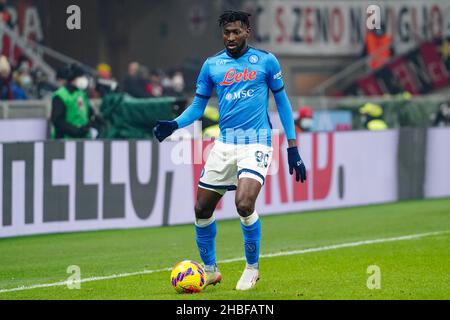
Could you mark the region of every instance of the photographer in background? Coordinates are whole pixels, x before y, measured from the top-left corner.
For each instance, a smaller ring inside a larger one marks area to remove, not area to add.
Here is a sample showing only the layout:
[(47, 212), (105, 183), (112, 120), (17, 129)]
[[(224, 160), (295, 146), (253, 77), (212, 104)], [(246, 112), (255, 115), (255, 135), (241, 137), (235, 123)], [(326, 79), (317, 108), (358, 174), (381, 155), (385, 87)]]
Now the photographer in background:
[(52, 138), (57, 139), (89, 139), (93, 137), (92, 133), (96, 131), (92, 128), (98, 129), (101, 121), (99, 117), (95, 115), (94, 111), (90, 105), (86, 91), (89, 85), (89, 81), (87, 74), (81, 66), (75, 64), (70, 66), (67, 75), (67, 84), (54, 92), (52, 102), (51, 122), (53, 126), (52, 134)]
[(131, 96), (135, 98), (147, 98), (151, 96), (147, 93), (146, 88), (146, 72), (144, 68), (137, 62), (131, 62), (128, 67), (128, 73), (124, 81), (123, 86), (123, 91)]

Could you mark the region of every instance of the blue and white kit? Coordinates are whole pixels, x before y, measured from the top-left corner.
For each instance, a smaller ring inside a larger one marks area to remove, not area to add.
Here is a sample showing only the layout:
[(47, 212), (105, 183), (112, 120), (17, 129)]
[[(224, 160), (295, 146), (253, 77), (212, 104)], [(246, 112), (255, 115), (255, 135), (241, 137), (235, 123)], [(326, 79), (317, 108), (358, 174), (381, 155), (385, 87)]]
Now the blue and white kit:
[(225, 50), (206, 60), (198, 77), (196, 95), (192, 104), (182, 115), (175, 120), (180, 128), (186, 127), (202, 117), (209, 99), (215, 89), (218, 97), (220, 137), (216, 142), (205, 165), (204, 171), (201, 176), (199, 186), (222, 194), (229, 190), (235, 190), (239, 179), (245, 177), (252, 178), (263, 184), (272, 159), (272, 146), (271, 135), (272, 127), (269, 116), (269, 89), (273, 93), (277, 106), (279, 115), (288, 140), (296, 140), (291, 106), (285, 92), (282, 73), (279, 62), (273, 54), (250, 47), (245, 51), (239, 58), (234, 58)]

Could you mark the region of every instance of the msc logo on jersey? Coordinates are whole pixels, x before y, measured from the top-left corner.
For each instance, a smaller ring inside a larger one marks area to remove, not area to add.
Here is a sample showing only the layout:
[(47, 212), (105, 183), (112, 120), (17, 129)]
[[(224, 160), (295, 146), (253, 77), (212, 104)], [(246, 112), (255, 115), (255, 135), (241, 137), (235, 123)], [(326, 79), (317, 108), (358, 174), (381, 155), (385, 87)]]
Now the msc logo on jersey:
[(250, 60), (248, 61), (252, 64), (257, 64), (259, 61), (259, 57), (256, 55), (251, 55), (248, 60)]
[(254, 95), (254, 90), (250, 89), (251, 90), (242, 90), (237, 92), (231, 93), (226, 94), (225, 99), (228, 101), (234, 100), (238, 100), (249, 97), (253, 97)]
[(243, 72), (237, 72), (236, 69), (232, 68), (233, 69), (228, 70), (223, 79), (220, 83), (221, 86), (229, 86), (235, 83), (237, 83), (256, 80), (257, 75), (257, 71), (249, 71), (247, 67)]

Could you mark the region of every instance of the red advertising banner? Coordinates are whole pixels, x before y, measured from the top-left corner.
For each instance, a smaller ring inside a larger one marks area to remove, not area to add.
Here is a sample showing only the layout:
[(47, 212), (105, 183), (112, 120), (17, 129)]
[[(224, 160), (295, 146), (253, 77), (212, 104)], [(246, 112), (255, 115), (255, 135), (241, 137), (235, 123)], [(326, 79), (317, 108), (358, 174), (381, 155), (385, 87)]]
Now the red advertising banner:
[(368, 75), (363, 77), (358, 80), (357, 79), (357, 84), (359, 88), (360, 88), (364, 95), (369, 96), (379, 96), (383, 95), (384, 91), (383, 90), (380, 86), (375, 75), (371, 74)]
[[(386, 94), (395, 94), (406, 91), (414, 95), (425, 94), (442, 88), (450, 85), (450, 65), (449, 61), (450, 54), (450, 50), (446, 49), (448, 45), (448, 40), (436, 40), (422, 43), (419, 47), (407, 53), (396, 58), (378, 70), (369, 73), (357, 79), (348, 87), (357, 88), (356, 92), (368, 96), (380, 96)], [(344, 92), (356, 91), (354, 90), (343, 89)]]

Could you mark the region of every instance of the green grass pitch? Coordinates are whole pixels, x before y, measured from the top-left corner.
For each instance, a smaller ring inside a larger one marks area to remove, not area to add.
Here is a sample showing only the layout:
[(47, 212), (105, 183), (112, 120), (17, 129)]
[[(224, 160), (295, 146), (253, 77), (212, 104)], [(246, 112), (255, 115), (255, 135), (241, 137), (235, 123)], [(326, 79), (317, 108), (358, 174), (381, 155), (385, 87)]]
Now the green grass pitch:
[[(177, 294), (169, 283), (170, 271), (166, 270), (149, 273), (138, 273), (142, 271), (167, 269), (179, 261), (188, 259), (199, 260), (193, 226), (186, 226), (39, 236), (8, 239), (0, 239), (0, 299), (135, 299), (182, 300), (223, 299), (227, 300), (284, 299), (450, 299), (450, 199), (437, 199), (422, 201), (411, 201), (392, 204), (351, 208), (294, 214), (262, 217), (263, 237), (261, 253), (267, 257), (261, 258), (261, 279), (254, 290), (239, 292), (233, 289), (244, 267), (243, 255), (242, 236), (238, 219), (218, 222), (217, 256), (223, 277), (222, 283), (214, 287), (209, 287), (199, 294), (189, 295)], [(82, 279), (93, 280), (81, 283), (81, 288), (71, 290), (62, 285), (15, 291), (10, 289), (66, 281), (69, 276), (66, 269), (73, 264), (80, 267)], [(368, 289), (367, 284), (370, 274), (367, 270), (372, 264), (380, 267), (380, 289)], [(387, 240), (392, 238), (425, 233), (425, 236)], [(120, 277), (111, 276), (135, 272), (139, 274)], [(365, 240), (379, 240), (375, 242), (359, 243)], [(329, 247), (342, 244), (352, 244), (348, 246)], [(315, 248), (312, 252), (302, 250)]]

